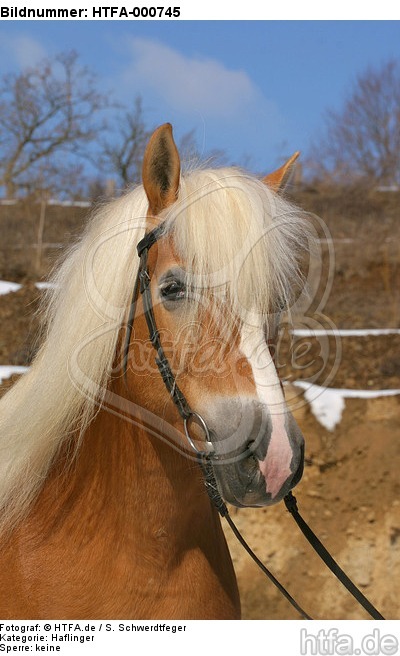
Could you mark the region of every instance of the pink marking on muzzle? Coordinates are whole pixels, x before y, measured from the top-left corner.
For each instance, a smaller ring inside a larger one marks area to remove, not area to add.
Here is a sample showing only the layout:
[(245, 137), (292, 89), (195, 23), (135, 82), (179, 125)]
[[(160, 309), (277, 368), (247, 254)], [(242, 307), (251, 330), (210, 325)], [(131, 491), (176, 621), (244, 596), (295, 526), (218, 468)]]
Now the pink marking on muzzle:
[(266, 483), (266, 491), (271, 494), (272, 499), (276, 497), (285, 482), (292, 474), (290, 467), (293, 455), (292, 450), (284, 423), (284, 417), (281, 415), (274, 417), (272, 433), (266, 456), (263, 461), (259, 461), (259, 468), (265, 479)]

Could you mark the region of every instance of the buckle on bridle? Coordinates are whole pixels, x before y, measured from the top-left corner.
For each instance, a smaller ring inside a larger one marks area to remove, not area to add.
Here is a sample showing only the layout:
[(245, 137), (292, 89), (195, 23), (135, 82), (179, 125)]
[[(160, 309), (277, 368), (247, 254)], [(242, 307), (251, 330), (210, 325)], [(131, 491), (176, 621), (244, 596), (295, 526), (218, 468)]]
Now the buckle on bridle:
[(140, 286), (140, 291), (142, 295), (149, 285), (150, 283), (150, 277), (148, 273), (147, 268), (145, 269), (140, 270), (139, 274)]

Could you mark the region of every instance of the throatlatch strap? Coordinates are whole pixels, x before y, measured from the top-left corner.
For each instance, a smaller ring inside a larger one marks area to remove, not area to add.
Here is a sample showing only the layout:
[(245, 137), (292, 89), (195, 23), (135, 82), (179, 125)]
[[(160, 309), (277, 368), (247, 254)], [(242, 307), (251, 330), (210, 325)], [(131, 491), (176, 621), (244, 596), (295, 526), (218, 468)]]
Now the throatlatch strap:
[(136, 310), (137, 301), (139, 290), (139, 282), (140, 284), (139, 273), (136, 277), (136, 279), (132, 296), (129, 314), (127, 322), (125, 340), (124, 344), (122, 364), (124, 377), (126, 378), (128, 363), (128, 358), (131, 338), (135, 316)]

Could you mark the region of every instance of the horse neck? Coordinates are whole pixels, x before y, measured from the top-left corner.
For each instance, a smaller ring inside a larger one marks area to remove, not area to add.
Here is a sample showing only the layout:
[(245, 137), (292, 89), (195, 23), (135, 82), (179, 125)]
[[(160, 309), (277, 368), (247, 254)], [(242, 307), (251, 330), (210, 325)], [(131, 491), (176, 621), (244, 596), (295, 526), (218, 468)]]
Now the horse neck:
[(0, 561), (6, 567), (0, 567), (0, 614), (11, 617), (47, 617), (52, 613), (57, 617), (173, 617), (238, 619), (240, 606), (234, 571), (217, 513), (207, 497), (199, 467), (154, 436), (142, 425), (134, 426), (123, 417), (101, 409), (87, 430), (73, 460), (66, 447), (59, 456), (30, 514), (16, 529), (2, 547)]
[(96, 450), (98, 461), (96, 478), (104, 480), (109, 488), (107, 495), (112, 494), (115, 502), (124, 509), (125, 520), (133, 520), (137, 528), (142, 525), (163, 526), (168, 525), (173, 535), (178, 535), (180, 530), (187, 531), (187, 525), (193, 521), (201, 499), (208, 499), (203, 493), (200, 472), (197, 465), (181, 455), (161, 438), (155, 436), (142, 425), (132, 424), (123, 417), (115, 417), (103, 409), (87, 435), (87, 445), (92, 444)]
[(177, 548), (185, 548), (184, 542), (188, 535), (195, 533), (198, 527), (205, 522), (215, 524), (215, 513), (210, 507), (198, 465), (182, 455), (161, 439), (153, 436), (136, 418), (135, 424), (127, 420), (123, 411), (117, 415), (102, 408), (86, 431), (74, 460), (66, 465), (67, 454), (63, 453), (56, 464), (38, 500), (33, 515), (34, 521), (41, 525), (42, 535), (51, 534), (56, 530), (100, 532), (111, 537), (125, 535), (130, 539), (138, 535), (142, 541), (148, 533), (147, 527), (151, 527), (151, 532), (167, 535), (177, 543)]

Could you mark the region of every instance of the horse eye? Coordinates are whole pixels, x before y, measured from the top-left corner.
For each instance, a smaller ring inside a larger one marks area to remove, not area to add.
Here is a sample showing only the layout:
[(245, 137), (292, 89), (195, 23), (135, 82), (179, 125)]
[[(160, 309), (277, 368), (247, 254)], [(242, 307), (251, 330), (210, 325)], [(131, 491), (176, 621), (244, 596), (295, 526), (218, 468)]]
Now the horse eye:
[(178, 301), (183, 299), (186, 295), (186, 287), (182, 280), (173, 279), (164, 282), (160, 289), (160, 294), (162, 299), (168, 301)]

